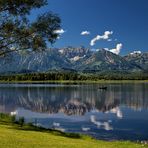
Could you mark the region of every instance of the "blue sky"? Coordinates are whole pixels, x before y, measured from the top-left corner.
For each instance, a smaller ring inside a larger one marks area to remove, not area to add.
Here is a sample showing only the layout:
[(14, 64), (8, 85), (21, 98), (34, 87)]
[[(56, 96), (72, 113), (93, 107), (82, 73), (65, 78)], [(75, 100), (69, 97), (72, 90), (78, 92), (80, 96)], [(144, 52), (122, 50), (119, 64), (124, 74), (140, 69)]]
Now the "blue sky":
[[(61, 17), (62, 21), (62, 27), (65, 32), (61, 36), (59, 40), (54, 44), (54, 47), (58, 47), (75, 46), (73, 47), (84, 46), (92, 49), (96, 49), (105, 48), (112, 49), (116, 48), (116, 45), (120, 43), (122, 45), (120, 53), (122, 55), (126, 54), (135, 50), (139, 50), (143, 52), (148, 51), (148, 0), (48, 0), (48, 6), (32, 12), (31, 16), (32, 20), (37, 14), (45, 12), (50, 10), (57, 14)], [(95, 38), (98, 34), (100, 38), (95, 42), (95, 45), (91, 46), (90, 44), (91, 40)], [(112, 33), (106, 37), (105, 39), (103, 35), (106, 30)], [(79, 35), (83, 31), (88, 31), (91, 33), (88, 35)]]

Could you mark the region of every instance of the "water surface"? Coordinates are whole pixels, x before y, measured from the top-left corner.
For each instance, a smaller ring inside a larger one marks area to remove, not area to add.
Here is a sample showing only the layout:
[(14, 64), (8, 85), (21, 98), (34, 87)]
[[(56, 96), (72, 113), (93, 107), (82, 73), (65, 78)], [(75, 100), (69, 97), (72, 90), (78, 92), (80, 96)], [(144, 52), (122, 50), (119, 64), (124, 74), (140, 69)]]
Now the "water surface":
[[(148, 83), (123, 83), (117, 84), (111, 83), (109, 84), (87, 84), (75, 85), (53, 84), (0, 84), (0, 112), (14, 113), (18, 116), (24, 116), (27, 122), (34, 122), (36, 125), (45, 127), (58, 129), (67, 132), (77, 132), (91, 135), (99, 139), (112, 140), (122, 139), (127, 140), (148, 140)], [(103, 86), (107, 86), (107, 90), (103, 90), (97, 89)]]

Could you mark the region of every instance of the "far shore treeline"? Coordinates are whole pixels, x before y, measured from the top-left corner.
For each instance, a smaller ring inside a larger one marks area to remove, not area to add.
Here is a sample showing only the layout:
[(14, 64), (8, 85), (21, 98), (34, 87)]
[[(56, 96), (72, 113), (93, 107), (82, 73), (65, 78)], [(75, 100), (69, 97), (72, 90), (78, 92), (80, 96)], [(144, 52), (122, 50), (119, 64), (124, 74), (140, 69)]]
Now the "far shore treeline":
[(59, 80), (57, 81), (67, 80), (71, 81), (75, 80), (82, 81), (88, 80), (90, 81), (107, 80), (148, 80), (148, 73), (144, 72), (131, 72), (133, 73), (127, 72), (116, 71), (100, 72), (92, 73), (86, 72), (88, 73), (82, 72), (61, 72), (53, 71), (55, 72), (37, 73), (32, 73), (18, 74), (4, 75), (0, 75), (0, 81), (54, 81)]

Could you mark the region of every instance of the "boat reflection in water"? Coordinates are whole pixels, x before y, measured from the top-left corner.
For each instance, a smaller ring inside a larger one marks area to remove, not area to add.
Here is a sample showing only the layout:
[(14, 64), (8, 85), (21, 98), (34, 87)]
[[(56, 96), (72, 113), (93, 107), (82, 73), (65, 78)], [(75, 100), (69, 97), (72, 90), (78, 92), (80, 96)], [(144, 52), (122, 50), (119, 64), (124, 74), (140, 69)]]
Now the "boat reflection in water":
[(138, 84), (134, 83), (126, 84), (120, 83), (122, 84), (107, 84), (107, 91), (98, 91), (99, 86), (100, 88), (104, 84), (74, 85), (46, 84), (0, 84), (0, 111), (15, 114), (19, 117), (20, 116), (24, 116), (27, 122), (32, 122), (36, 121), (38, 125), (43, 126), (49, 128), (53, 128), (68, 132), (76, 132), (85, 133), (93, 136), (100, 139), (112, 140), (116, 139), (137, 140), (148, 140), (148, 92), (148, 83), (140, 83)]

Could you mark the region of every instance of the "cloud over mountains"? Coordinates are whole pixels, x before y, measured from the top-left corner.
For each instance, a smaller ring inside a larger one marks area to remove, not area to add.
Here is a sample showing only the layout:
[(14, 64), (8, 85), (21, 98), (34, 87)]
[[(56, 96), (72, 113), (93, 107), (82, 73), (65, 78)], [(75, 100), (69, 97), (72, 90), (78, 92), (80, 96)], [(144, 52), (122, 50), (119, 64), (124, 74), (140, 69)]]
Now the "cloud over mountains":
[(134, 51), (130, 53), (131, 55), (135, 54), (139, 54), (143, 53), (139, 50), (135, 50), (137, 51)]
[(90, 45), (93, 46), (95, 45), (96, 41), (103, 40), (108, 40), (110, 35), (114, 34), (113, 33), (113, 31), (105, 31), (103, 35), (98, 35), (94, 38), (91, 40)]
[(120, 43), (116, 45), (116, 48), (112, 49), (109, 50), (109, 51), (118, 55), (120, 52), (123, 46), (123, 45), (124, 44)]

